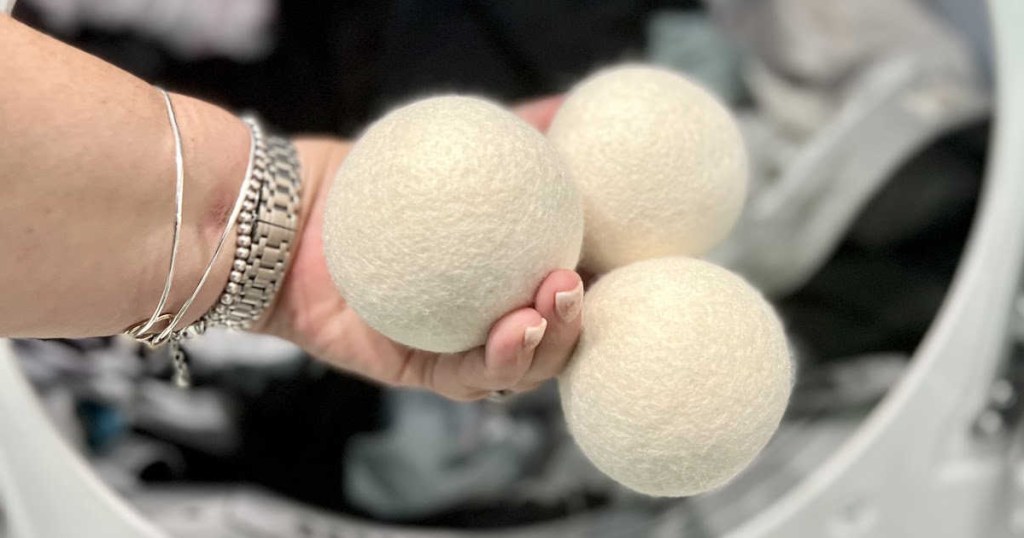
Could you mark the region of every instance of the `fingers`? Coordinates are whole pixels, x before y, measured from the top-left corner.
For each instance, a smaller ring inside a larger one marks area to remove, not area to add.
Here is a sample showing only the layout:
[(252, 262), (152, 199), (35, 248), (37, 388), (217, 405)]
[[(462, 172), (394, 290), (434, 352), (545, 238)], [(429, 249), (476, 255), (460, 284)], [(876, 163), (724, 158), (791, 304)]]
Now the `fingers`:
[(563, 95), (557, 95), (526, 102), (515, 106), (513, 110), (516, 114), (542, 132), (547, 131), (557, 111), (565, 99)]
[(409, 356), (404, 384), (425, 387), (451, 399), (465, 401), (481, 399), (498, 390), (527, 391), (562, 372), (567, 364), (578, 340), (582, 322), (583, 282), (578, 274), (569, 270), (559, 270), (550, 274), (539, 286), (533, 308), (521, 308), (501, 318), (491, 329), (486, 345), (460, 354)]
[(507, 389), (518, 384), (533, 363), (534, 353), (545, 334), (548, 323), (534, 308), (522, 308), (500, 319), (492, 328), (485, 347), (474, 349), (462, 354), (438, 356), (428, 387), (449, 398), (462, 401), (480, 399), (494, 391)]
[(565, 368), (572, 354), (579, 336), (582, 324), (583, 290), (583, 282), (577, 273), (567, 270), (559, 270), (550, 274), (540, 286), (535, 299), (535, 309), (548, 323), (545, 337), (537, 349), (530, 368), (513, 389), (517, 391), (531, 390), (541, 383), (561, 373)]

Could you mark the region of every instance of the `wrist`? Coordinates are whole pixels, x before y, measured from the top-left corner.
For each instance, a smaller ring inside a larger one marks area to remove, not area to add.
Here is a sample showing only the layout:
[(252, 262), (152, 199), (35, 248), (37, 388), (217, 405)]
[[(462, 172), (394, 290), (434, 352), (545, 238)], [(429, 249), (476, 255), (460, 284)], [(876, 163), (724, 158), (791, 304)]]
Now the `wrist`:
[[(196, 99), (176, 94), (172, 96), (182, 138), (184, 180), (181, 237), (173, 284), (165, 312), (176, 313), (195, 290), (225, 228), (246, 172), (250, 146), (248, 129), (240, 120), (222, 109)], [(214, 264), (204, 286), (177, 326), (184, 327), (201, 317), (217, 300), (226, 283), (234, 249), (225, 247)], [(166, 254), (155, 257), (156, 264), (151, 264), (149, 290), (159, 291), (166, 276)], [(139, 309), (147, 318), (156, 302), (151, 291), (141, 295)], [(235, 238), (234, 223), (231, 223), (226, 246), (233, 246)]]

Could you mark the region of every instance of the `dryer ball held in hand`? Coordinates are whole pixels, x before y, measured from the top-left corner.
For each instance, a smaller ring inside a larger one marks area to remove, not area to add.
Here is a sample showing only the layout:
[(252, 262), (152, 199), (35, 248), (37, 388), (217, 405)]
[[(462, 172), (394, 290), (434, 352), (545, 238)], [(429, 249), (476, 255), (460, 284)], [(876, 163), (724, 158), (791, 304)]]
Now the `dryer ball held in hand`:
[(549, 141), (528, 124), (495, 104), (476, 98), (449, 96), (422, 100), (393, 111), (369, 127), (353, 147), (338, 172), (327, 199), (324, 220), (324, 247), (329, 272), (347, 302), (369, 325), (390, 338), (409, 346), (435, 352), (458, 352), (483, 344), (492, 324), (508, 312), (531, 303), (538, 286), (553, 269), (576, 267), (582, 242), (582, 210), (580, 197)]
[(784, 331), (771, 306), (739, 276), (707, 262), (681, 257), (648, 260), (622, 267), (604, 276), (585, 296), (582, 337), (567, 369), (558, 380), (567, 424), (579, 447), (600, 470), (631, 489), (654, 496), (688, 496), (721, 486), (746, 467), (766, 444), (780, 423), (791, 391), (791, 365)]
[(637, 260), (674, 255), (701, 255), (727, 236), (740, 214), (745, 199), (748, 168), (744, 143), (733, 116), (715, 97), (694, 82), (664, 69), (642, 66), (625, 66), (602, 71), (584, 80), (573, 89), (552, 122), (548, 135), (562, 156), (583, 196), (586, 222), (582, 267), (599, 274)]

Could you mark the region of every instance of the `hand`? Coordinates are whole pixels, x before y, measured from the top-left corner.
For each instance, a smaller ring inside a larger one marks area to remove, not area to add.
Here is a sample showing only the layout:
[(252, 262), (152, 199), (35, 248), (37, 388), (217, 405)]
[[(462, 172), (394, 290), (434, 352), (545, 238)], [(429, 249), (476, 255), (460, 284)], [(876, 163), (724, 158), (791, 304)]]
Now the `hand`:
[[(322, 250), (322, 226), (325, 200), (331, 180), (351, 146), (347, 141), (323, 139), (297, 139), (296, 144), (303, 164), (304, 186), (302, 223), (291, 267), (276, 301), (257, 330), (285, 338), (297, 344), (314, 356), (343, 369), (391, 386), (416, 387), (431, 390), (454, 400), (476, 400), (498, 390), (528, 391), (557, 375), (564, 369), (579, 336), (583, 288), (580, 276), (570, 270), (559, 270), (552, 273), (540, 284), (532, 307), (522, 308), (509, 313), (493, 325), (485, 346), (456, 354), (440, 354), (413, 349), (390, 340), (367, 325), (347, 304), (337, 291), (328, 273)], [(556, 97), (529, 103), (515, 109), (519, 115), (542, 130), (546, 129), (562, 100)]]

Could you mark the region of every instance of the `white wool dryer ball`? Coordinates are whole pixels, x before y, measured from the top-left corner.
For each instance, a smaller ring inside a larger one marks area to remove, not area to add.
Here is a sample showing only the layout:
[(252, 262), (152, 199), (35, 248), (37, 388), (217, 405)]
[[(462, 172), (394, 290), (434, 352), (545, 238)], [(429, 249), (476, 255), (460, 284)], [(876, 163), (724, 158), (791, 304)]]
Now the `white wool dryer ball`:
[(782, 418), (791, 391), (791, 365), (785, 333), (771, 306), (743, 278), (708, 262), (682, 257), (646, 260), (620, 268), (604, 276), (585, 296), (583, 333), (571, 362), (559, 380), (562, 403), (568, 426), (580, 448), (598, 469), (629, 488), (653, 496), (688, 496), (721, 486), (747, 466), (771, 438)]
[(726, 237), (738, 218), (745, 200), (748, 168), (744, 142), (732, 114), (711, 93), (682, 76), (659, 68), (631, 65), (603, 70), (579, 83), (571, 92), (552, 122), (548, 135), (559, 151), (583, 195), (586, 225), (581, 266), (598, 274), (641, 259), (678, 255), (700, 256)]
[(328, 196), (324, 219), (324, 248), (329, 272), (346, 301), (369, 325), (390, 338), (409, 346), (435, 352), (459, 352), (485, 343), (491, 324), (513, 309), (530, 304), (541, 281), (556, 268), (574, 268), (579, 258), (583, 232), (581, 199), (549, 141), (524, 121), (497, 105), (479, 98), (447, 96), (422, 100), (397, 109), (370, 126), (353, 147), (338, 172)]

